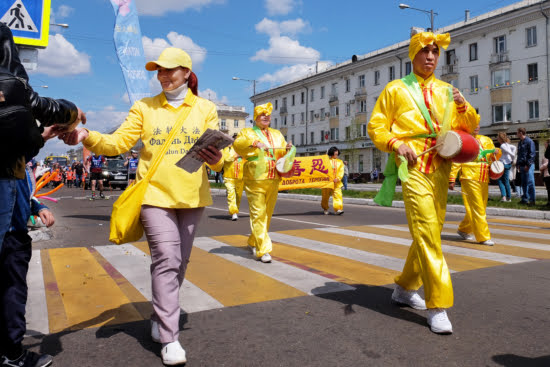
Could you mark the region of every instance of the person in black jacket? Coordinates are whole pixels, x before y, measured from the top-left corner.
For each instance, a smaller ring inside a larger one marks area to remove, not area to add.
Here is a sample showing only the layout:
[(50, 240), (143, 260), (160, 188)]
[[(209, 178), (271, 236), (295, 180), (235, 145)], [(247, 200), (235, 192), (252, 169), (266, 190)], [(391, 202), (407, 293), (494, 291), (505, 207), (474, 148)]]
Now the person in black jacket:
[[(16, 310), (9, 306), (5, 299), (14, 294), (26, 294), (27, 288), (26, 277), (31, 255), (31, 246), (15, 248), (11, 242), (6, 246), (6, 233), (11, 229), (16, 209), (28, 204), (20, 202), (22, 196), (18, 194), (18, 181), (26, 179), (25, 165), (27, 161), (36, 155), (46, 140), (65, 132), (73, 130), (80, 122), (85, 123), (85, 114), (70, 101), (41, 97), (28, 85), (28, 75), (20, 61), (11, 31), (5, 24), (0, 22), (0, 158), (0, 240), (0, 268), (6, 269), (16, 261), (20, 266), (11, 274), (17, 283), (0, 276), (0, 363), (4, 366), (23, 366), (44, 367), (52, 364), (52, 357), (23, 350), (22, 343), (25, 331), (25, 314), (26, 296), (21, 299)], [(30, 243), (30, 238), (27, 233), (21, 233), (20, 243)]]

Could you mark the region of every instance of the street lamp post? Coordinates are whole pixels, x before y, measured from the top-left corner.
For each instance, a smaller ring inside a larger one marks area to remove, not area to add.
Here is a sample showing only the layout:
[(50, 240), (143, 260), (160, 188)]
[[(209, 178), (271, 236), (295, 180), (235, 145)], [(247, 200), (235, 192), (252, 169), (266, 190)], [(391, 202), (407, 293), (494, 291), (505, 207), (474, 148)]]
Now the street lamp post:
[(65, 23), (50, 23), (50, 25), (57, 26), (64, 28), (69, 28), (69, 25)]
[(430, 11), (411, 7), (409, 5), (401, 3), (399, 6), (400, 9), (410, 9), (415, 10), (426, 13), (427, 14), (430, 16), (430, 31), (433, 32), (434, 30), (434, 16), (439, 14), (437, 13), (435, 13), (433, 9), (429, 10)]
[(232, 77), (232, 80), (240, 80), (250, 82), (253, 84), (253, 102), (255, 108), (256, 106), (255, 98), (256, 86), (256, 80), (245, 79), (237, 77)]

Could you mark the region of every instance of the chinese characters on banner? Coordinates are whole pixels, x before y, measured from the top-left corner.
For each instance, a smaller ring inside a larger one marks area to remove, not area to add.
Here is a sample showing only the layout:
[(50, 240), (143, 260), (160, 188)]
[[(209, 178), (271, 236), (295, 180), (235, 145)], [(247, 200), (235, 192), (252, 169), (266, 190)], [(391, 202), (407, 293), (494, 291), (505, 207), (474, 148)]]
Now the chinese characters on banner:
[(294, 176), (287, 178), (282, 178), (279, 187), (279, 191), (286, 190), (290, 190), (306, 188), (334, 188), (333, 175), (330, 160), (327, 155), (318, 156), (296, 157), (294, 163)]

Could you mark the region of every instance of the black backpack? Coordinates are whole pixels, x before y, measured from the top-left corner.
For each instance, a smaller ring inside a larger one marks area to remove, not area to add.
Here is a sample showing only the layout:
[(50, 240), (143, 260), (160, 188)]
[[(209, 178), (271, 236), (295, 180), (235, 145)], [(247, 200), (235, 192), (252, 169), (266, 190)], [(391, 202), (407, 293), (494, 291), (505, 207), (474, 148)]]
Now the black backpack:
[(28, 156), (36, 153), (43, 144), (40, 130), (32, 113), (30, 98), (32, 90), (25, 79), (16, 76), (4, 68), (0, 68), (0, 155), (3, 157), (12, 157), (16, 158), (24, 155)]

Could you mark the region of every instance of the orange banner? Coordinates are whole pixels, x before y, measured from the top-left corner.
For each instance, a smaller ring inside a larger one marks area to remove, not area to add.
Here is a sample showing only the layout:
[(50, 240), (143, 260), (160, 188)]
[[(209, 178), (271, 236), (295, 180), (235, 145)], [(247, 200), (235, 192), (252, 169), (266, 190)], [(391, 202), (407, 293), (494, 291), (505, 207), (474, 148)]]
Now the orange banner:
[(281, 182), (279, 186), (279, 191), (286, 190), (290, 190), (306, 188), (334, 188), (333, 175), (330, 160), (327, 155), (322, 155), (318, 156), (314, 156), (296, 157), (294, 163), (294, 172), (293, 176), (286, 178), (282, 178)]

